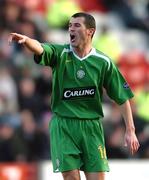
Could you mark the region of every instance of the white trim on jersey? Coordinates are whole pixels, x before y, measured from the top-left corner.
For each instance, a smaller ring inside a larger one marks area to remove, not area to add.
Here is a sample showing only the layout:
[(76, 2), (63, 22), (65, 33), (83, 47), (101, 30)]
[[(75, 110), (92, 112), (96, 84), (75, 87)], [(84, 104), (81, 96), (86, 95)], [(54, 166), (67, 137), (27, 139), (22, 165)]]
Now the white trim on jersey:
[(70, 44), (70, 49), (73, 53), (73, 54), (78, 60), (82, 61), (89, 57), (89, 56), (93, 54), (94, 48), (92, 48), (92, 50), (88, 53), (90, 54), (88, 54), (82, 58), (79, 57), (73, 50), (72, 46)]
[(107, 56), (100, 54), (97, 52), (96, 53), (96, 49), (94, 49), (94, 51), (92, 55), (94, 55), (103, 59), (104, 61), (105, 59), (108, 63), (108, 71), (110, 67), (110, 60)]
[(69, 52), (73, 52), (73, 54), (78, 60), (82, 61), (89, 57), (89, 56), (93, 55), (99, 57), (104, 60), (108, 62), (108, 71), (110, 67), (110, 59), (106, 56), (98, 53), (95, 48), (91, 48), (93, 49), (89, 52), (90, 53), (85, 56), (86, 57), (81, 58), (74, 52), (72, 47), (70, 44), (70, 49), (64, 48), (61, 54), (61, 57), (66, 51), (66, 53)]
[(61, 54), (61, 56), (66, 52), (67, 53), (73, 51), (70, 49), (64, 48)]

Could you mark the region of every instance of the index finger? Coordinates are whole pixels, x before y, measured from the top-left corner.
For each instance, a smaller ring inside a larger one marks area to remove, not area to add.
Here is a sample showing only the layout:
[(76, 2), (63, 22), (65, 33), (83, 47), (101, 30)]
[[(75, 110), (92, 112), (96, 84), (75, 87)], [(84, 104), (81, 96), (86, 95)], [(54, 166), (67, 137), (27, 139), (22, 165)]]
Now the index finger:
[(13, 37), (20, 38), (24, 37), (20, 34), (16, 33), (11, 33), (9, 34)]
[(21, 37), (22, 39), (22, 35), (17, 33), (10, 33), (8, 40), (9, 45), (11, 42), (12, 44), (13, 39), (15, 41), (18, 41)]

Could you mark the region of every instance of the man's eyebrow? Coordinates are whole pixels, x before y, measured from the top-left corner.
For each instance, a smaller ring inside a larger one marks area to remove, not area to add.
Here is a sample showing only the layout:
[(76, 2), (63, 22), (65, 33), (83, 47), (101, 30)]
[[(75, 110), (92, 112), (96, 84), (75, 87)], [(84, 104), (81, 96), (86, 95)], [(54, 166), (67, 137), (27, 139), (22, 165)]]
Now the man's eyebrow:
[(70, 22), (69, 21), (69, 25), (74, 24), (75, 25), (79, 25), (77, 24), (81, 25), (81, 23), (77, 22), (72, 23)]

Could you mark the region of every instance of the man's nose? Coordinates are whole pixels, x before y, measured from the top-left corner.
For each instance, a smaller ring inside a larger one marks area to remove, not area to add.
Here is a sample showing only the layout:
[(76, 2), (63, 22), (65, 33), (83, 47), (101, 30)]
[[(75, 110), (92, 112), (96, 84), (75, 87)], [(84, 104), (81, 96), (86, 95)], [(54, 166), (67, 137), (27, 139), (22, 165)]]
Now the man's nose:
[(72, 27), (69, 27), (69, 31), (74, 31), (75, 30), (74, 26), (70, 26)]

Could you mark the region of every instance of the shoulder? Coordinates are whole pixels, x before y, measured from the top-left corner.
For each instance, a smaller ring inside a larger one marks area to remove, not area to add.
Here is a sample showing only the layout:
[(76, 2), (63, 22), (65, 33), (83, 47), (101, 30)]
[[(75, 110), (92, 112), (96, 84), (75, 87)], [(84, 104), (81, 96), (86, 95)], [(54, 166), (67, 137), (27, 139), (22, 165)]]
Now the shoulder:
[(109, 70), (110, 67), (112, 62), (110, 58), (102, 52), (94, 48), (94, 51), (93, 56), (97, 57), (98, 60), (103, 64), (107, 65)]
[(42, 43), (42, 46), (51, 48), (52, 49), (56, 52), (61, 55), (65, 53), (67, 53), (71, 51), (70, 46), (69, 44), (62, 44), (48, 43)]
[(69, 48), (69, 44), (58, 44), (45, 42), (40, 44), (45, 48), (51, 48), (59, 51), (63, 51), (64, 48)]

